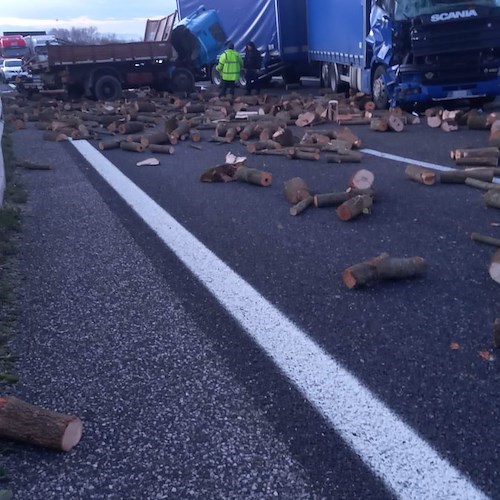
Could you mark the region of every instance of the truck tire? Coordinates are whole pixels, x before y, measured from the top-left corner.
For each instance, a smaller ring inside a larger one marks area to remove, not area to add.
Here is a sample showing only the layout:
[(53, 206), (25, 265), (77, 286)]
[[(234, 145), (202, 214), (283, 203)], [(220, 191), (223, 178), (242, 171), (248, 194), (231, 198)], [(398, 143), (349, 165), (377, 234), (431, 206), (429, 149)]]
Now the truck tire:
[(320, 78), (320, 86), (324, 88), (329, 86), (329, 68), (330, 64), (325, 62), (324, 61), (321, 65)]
[(220, 88), (222, 84), (222, 80), (221, 76), (219, 72), (216, 68), (216, 65), (214, 64), (211, 69), (211, 74), (210, 76), (212, 84), (219, 88)]
[(375, 105), (377, 109), (387, 109), (389, 106), (389, 99), (388, 95), (387, 90), (383, 76), (386, 70), (383, 65), (379, 65), (376, 69), (373, 76), (372, 83), (372, 98)]
[(94, 94), (97, 100), (109, 100), (107, 101), (119, 100), (122, 96), (122, 87), (120, 81), (115, 77), (111, 75), (103, 75), (98, 78), (94, 86)]
[(195, 79), (191, 71), (185, 68), (176, 68), (172, 74), (171, 81), (171, 87), (174, 92), (183, 92), (190, 93), (195, 90)]

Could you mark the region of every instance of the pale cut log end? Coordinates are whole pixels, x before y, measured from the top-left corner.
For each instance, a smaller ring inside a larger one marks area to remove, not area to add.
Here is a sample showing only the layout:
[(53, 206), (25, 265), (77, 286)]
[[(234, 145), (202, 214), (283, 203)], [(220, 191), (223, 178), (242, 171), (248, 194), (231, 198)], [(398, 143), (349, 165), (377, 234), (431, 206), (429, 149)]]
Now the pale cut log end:
[(349, 268), (345, 269), (342, 273), (342, 279), (347, 288), (352, 289), (356, 287), (357, 286), (357, 282), (354, 276), (350, 270)]
[(436, 181), (436, 175), (433, 173), (423, 173), (421, 176), (423, 184), (430, 186), (430, 185), (434, 185)]
[(268, 173), (262, 173), (261, 176), (261, 185), (264, 186), (270, 186), (272, 183), (272, 174)]
[(82, 422), (79, 417), (74, 417), (74, 419), (69, 422), (65, 430), (62, 438), (61, 447), (61, 451), (69, 451), (78, 444), (81, 439), (82, 435), (83, 427)]

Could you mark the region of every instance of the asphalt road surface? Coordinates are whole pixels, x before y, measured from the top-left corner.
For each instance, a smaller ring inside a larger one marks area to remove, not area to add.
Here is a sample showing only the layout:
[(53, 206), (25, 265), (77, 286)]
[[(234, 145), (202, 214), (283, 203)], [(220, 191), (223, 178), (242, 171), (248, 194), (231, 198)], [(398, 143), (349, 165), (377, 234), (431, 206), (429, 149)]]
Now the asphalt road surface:
[[(409, 126), (401, 133), (375, 133), (362, 126), (352, 128), (362, 139), (365, 152), (362, 164), (339, 165), (250, 155), (247, 164), (273, 173), (273, 186), (263, 188), (241, 183), (201, 183), (198, 178), (205, 168), (223, 163), (226, 153), (246, 154), (242, 144), (209, 144), (210, 132), (204, 132), (200, 151), (183, 142), (156, 167), (136, 167), (136, 162), (152, 155), (111, 150), (101, 155), (92, 143), (48, 143), (33, 128), (12, 134), (18, 158), (49, 161), (56, 167), (51, 171), (28, 171), (22, 174), (29, 194), (22, 247), (22, 314), (15, 346), (21, 357), (16, 395), (43, 406), (83, 417), (83, 441), (67, 455), (14, 444), (14, 452), (3, 459), (19, 499), (114, 498), (500, 498), (499, 387), (499, 360), (492, 343), (492, 323), (499, 314), (499, 289), (486, 270), (494, 248), (470, 241), (472, 231), (500, 238), (500, 213), (482, 206), (480, 191), (463, 185), (422, 186), (406, 179), (403, 170), (410, 161), (429, 162), (441, 168), (454, 167), (448, 152), (455, 147), (485, 145), (487, 132), (462, 129), (451, 134), (422, 125)], [(295, 175), (304, 178), (313, 192), (343, 191), (351, 174), (362, 166), (375, 174), (376, 200), (371, 214), (342, 223), (331, 208), (312, 209), (291, 218), (282, 183)], [(340, 279), (342, 269), (384, 252), (400, 257), (421, 256), (428, 262), (425, 275), (419, 279), (381, 283), (359, 290), (348, 290)]]

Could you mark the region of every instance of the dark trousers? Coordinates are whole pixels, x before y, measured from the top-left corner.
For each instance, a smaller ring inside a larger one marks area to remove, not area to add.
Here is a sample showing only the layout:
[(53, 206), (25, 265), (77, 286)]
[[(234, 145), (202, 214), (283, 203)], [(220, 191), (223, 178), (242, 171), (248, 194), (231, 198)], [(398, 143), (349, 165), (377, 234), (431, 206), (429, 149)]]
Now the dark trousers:
[(234, 81), (228, 81), (222, 80), (222, 84), (220, 93), (219, 95), (220, 97), (224, 96), (229, 92), (230, 95), (234, 96), (235, 92), (235, 88), (236, 82)]
[(260, 83), (258, 79), (258, 72), (257, 70), (247, 69), (245, 73), (246, 79), (246, 94), (249, 95), (252, 93), (252, 90), (256, 90), (257, 95), (258, 94), (260, 90)]

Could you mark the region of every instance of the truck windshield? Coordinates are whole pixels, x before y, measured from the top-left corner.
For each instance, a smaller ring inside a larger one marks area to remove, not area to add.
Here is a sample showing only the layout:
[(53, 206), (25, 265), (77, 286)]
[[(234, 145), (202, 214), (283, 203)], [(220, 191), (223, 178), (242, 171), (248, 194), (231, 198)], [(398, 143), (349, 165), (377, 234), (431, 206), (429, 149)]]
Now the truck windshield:
[(4, 57), (21, 57), (27, 55), (28, 55), (28, 49), (25, 47), (3, 47), (1, 51), (1, 55)]
[(454, 0), (396, 0), (394, 4), (394, 12), (396, 20), (402, 20), (416, 17), (422, 15), (428, 15), (445, 11), (449, 9), (457, 10), (458, 9), (472, 9), (477, 6), (496, 7), (500, 7), (500, 0)]

